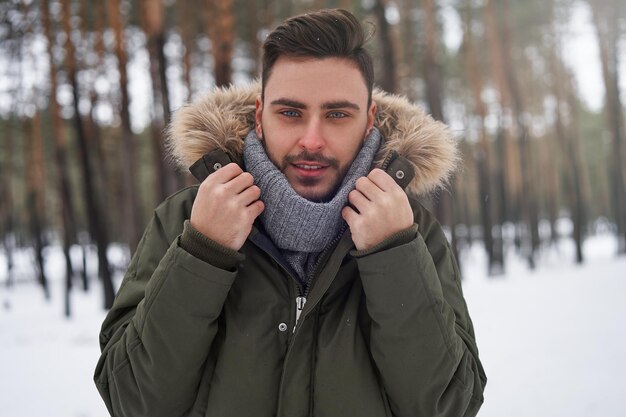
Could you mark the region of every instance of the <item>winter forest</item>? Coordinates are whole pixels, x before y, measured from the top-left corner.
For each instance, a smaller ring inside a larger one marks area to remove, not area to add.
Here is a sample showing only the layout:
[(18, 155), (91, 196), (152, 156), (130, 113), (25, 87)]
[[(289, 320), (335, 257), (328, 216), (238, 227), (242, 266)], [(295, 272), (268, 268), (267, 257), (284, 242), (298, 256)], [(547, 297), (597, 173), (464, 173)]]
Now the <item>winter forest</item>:
[[(462, 154), (462, 166), (447, 188), (424, 202), (444, 226), (463, 273), (463, 283), (489, 380), (483, 416), (617, 416), (622, 414), (617, 397), (626, 395), (624, 350), (626, 277), (626, 2), (619, 0), (135, 0), (0, 0), (0, 408), (12, 415), (106, 416), (90, 378), (98, 356), (97, 331), (154, 208), (174, 191), (196, 182), (188, 173), (174, 170), (165, 146), (165, 131), (172, 112), (213, 88), (249, 82), (260, 75), (260, 47), (266, 34), (287, 16), (325, 7), (341, 7), (351, 11), (372, 28), (369, 45), (376, 67), (376, 85), (387, 91), (406, 96), (452, 128)], [(512, 366), (509, 358), (534, 356), (538, 368), (534, 377), (524, 361)], [(557, 400), (537, 387), (529, 388), (544, 373)], [(572, 346), (579, 337), (587, 341), (581, 349), (565, 354), (557, 346)], [(524, 338), (510, 326), (533, 327)], [(32, 392), (48, 392), (32, 403)], [(519, 379), (520, 370), (526, 367), (527, 379)], [(591, 400), (577, 405), (578, 400), (588, 394)]]

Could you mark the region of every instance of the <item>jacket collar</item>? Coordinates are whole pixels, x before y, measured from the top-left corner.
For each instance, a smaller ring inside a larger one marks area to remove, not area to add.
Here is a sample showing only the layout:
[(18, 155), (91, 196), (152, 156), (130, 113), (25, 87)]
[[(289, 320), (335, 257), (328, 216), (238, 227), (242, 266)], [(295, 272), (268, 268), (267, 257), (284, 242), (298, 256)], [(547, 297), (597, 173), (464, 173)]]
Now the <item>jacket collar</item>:
[[(459, 161), (455, 140), (446, 125), (433, 119), (421, 108), (409, 102), (405, 97), (389, 94), (377, 88), (372, 95), (377, 104), (378, 111), (375, 124), (381, 132), (385, 141), (375, 159), (374, 165), (379, 166), (394, 151), (408, 160), (413, 166), (415, 175), (408, 186), (408, 191), (420, 196), (443, 187), (454, 171)], [(242, 162), (243, 141), (248, 132), (254, 127), (255, 99), (260, 93), (260, 84), (255, 82), (247, 85), (214, 89), (193, 103), (187, 104), (175, 112), (167, 131), (169, 152), (180, 168), (185, 170), (202, 156), (216, 149), (220, 149), (226, 152), (238, 162)]]

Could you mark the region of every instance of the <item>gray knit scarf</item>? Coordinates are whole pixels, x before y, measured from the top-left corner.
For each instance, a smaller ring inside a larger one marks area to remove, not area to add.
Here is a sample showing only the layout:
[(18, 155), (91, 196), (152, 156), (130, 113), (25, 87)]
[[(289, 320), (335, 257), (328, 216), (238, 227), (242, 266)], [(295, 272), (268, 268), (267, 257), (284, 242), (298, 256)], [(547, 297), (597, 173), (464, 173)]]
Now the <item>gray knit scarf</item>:
[(305, 284), (322, 250), (328, 246), (341, 231), (344, 221), (341, 215), (341, 210), (347, 203), (349, 192), (353, 190), (357, 179), (368, 174), (381, 142), (381, 134), (376, 128), (372, 128), (333, 198), (327, 202), (313, 202), (302, 197), (291, 187), (283, 173), (269, 160), (263, 145), (253, 129), (247, 136), (244, 143), (243, 153), (246, 170), (252, 174), (261, 191), (260, 199), (264, 202), (265, 208), (260, 218), (273, 243), (279, 248), (287, 261), (297, 274), (299, 279)]

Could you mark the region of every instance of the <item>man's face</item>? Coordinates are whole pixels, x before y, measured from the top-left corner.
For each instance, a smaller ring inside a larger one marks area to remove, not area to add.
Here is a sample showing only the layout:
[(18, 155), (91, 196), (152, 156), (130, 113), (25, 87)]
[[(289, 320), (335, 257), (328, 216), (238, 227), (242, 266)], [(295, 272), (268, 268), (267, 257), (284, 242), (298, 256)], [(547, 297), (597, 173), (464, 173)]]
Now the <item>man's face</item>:
[(262, 139), (269, 158), (283, 173), (296, 192), (304, 198), (314, 201), (325, 201), (332, 198), (363, 143), (364, 138), (373, 126), (376, 107), (374, 102), (368, 107), (368, 91), (361, 73), (353, 63), (343, 58), (303, 59), (280, 57), (273, 66), (271, 74), (266, 83), (263, 103), (258, 97), (256, 104), (256, 133)]

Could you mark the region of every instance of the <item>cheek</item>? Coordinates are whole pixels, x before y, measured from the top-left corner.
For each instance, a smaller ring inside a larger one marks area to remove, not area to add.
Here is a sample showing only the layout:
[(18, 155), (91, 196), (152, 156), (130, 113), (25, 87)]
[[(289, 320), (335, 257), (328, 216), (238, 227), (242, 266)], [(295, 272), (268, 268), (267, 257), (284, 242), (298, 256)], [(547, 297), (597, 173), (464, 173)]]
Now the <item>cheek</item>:
[(264, 140), (266, 144), (266, 148), (270, 150), (275, 155), (279, 155), (284, 156), (290, 153), (296, 152), (295, 148), (297, 147), (299, 134), (298, 130), (288, 127), (290, 126), (273, 126), (270, 124), (269, 126), (263, 125)]
[(347, 160), (351, 163), (351, 162), (356, 156), (361, 148), (363, 144), (363, 136), (359, 135), (345, 140), (341, 144), (341, 149), (337, 151), (341, 152), (343, 158)]
[(271, 134), (266, 131), (264, 131), (265, 136), (264, 141), (266, 149), (275, 154), (282, 153), (284, 148), (284, 141), (282, 135)]
[(269, 135), (264, 129), (264, 137), (263, 141), (266, 152), (269, 158), (279, 169), (283, 169), (283, 158), (287, 155), (289, 150), (282, 146), (281, 146), (284, 142), (281, 137), (277, 137), (274, 135)]

